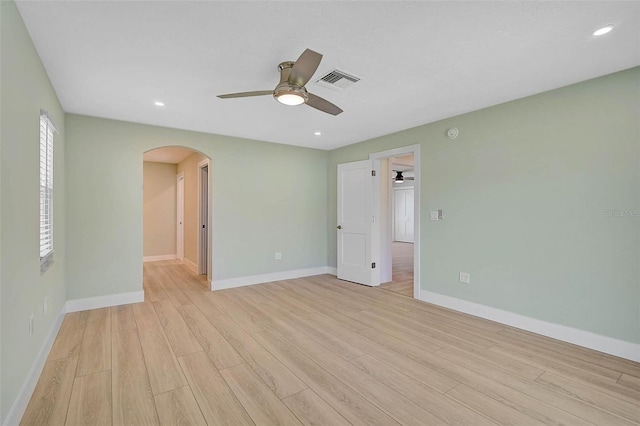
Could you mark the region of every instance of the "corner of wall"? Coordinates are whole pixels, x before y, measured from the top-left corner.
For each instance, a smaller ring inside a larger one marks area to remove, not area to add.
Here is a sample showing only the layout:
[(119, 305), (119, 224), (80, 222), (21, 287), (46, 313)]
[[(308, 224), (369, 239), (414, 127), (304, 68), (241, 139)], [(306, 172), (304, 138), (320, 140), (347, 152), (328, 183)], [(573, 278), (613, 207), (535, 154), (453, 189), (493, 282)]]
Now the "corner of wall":
[[(13, 408), (22, 396), (39, 364), (43, 353), (48, 353), (47, 344), (56, 333), (58, 320), (52, 316), (64, 306), (66, 290), (66, 217), (65, 150), (66, 141), (64, 112), (23, 22), (16, 2), (3, 0), (0, 4), (0, 39), (2, 86), (0, 93), (0, 106), (2, 121), (0, 140), (0, 191), (3, 201), (10, 199), (12, 203), (0, 203), (0, 228), (2, 232), (0, 243), (0, 384), (0, 424), (16, 412)], [(39, 204), (37, 192), (39, 176), (39, 161), (38, 148), (31, 143), (39, 137), (38, 119), (42, 110), (46, 110), (58, 127), (59, 133), (54, 136), (54, 263), (45, 273), (40, 273), (39, 241), (32, 236), (38, 235), (39, 224), (31, 219), (38, 216)], [(23, 334), (31, 313), (34, 317), (33, 335), (25, 339)], [(47, 313), (42, 307), (46, 298), (48, 307)]]

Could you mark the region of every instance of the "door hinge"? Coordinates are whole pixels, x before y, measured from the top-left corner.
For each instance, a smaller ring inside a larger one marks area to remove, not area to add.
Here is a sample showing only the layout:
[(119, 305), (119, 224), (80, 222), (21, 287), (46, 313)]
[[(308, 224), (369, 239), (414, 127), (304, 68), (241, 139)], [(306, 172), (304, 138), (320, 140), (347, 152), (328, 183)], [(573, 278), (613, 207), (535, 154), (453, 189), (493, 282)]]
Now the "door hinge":
[(374, 261), (371, 265), (372, 269), (375, 269), (376, 268), (376, 264)]
[(371, 171), (371, 176), (374, 177), (376, 176), (376, 171), (374, 170)]

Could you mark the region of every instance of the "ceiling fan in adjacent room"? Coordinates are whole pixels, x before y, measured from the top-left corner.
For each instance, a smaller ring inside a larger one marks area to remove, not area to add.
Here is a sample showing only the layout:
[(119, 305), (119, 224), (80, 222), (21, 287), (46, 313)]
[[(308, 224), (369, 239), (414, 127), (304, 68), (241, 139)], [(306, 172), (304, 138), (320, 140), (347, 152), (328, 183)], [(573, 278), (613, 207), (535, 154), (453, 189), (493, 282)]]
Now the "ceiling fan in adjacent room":
[(405, 180), (414, 180), (414, 177), (404, 177), (403, 175), (403, 171), (394, 170), (392, 171), (396, 173), (396, 176), (391, 179), (396, 183), (404, 183)]
[(322, 58), (322, 55), (307, 48), (295, 62), (288, 61), (280, 63), (278, 67), (281, 75), (279, 83), (274, 90), (266, 90), (235, 93), (220, 95), (217, 96), (223, 99), (271, 95), (278, 101), (286, 105), (296, 105), (305, 104), (321, 111), (336, 116), (344, 111), (330, 102), (320, 97), (308, 92), (304, 86), (311, 78), (316, 71)]

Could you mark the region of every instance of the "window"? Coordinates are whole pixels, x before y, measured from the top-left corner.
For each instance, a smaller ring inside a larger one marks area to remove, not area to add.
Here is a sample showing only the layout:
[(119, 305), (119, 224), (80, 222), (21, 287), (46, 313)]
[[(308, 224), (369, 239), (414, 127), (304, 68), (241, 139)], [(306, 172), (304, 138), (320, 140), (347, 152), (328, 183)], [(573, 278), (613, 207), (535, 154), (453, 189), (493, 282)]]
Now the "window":
[(45, 111), (41, 111), (40, 118), (40, 155), (39, 159), (40, 167), (39, 171), (40, 179), (40, 256), (41, 272), (45, 271), (52, 261), (53, 249), (53, 136), (57, 131), (52, 121)]

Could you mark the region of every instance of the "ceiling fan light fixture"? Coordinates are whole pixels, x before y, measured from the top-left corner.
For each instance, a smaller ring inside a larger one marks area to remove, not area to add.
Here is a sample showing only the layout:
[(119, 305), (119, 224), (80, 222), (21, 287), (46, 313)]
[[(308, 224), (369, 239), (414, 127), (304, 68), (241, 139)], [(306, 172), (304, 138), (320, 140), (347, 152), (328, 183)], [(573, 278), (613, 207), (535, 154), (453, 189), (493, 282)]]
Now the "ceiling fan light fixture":
[(274, 92), (274, 98), (279, 102), (285, 105), (293, 106), (302, 104), (307, 102), (308, 98), (306, 91), (303, 87), (299, 87), (291, 84), (285, 83), (287, 84), (282, 84), (277, 87)]
[(396, 175), (395, 180), (394, 178), (395, 183), (404, 183), (404, 179), (401, 171), (396, 171), (397, 174)]
[(276, 96), (276, 100), (281, 103), (285, 105), (293, 106), (303, 104), (305, 101), (303, 97), (298, 94), (292, 93), (284, 93)]
[(278, 65), (278, 69), (280, 72), (280, 82), (273, 91), (267, 90), (233, 93), (218, 95), (220, 99), (239, 98), (272, 95), (277, 101), (285, 105), (295, 106), (305, 104), (322, 112), (336, 116), (344, 111), (340, 108), (319, 96), (307, 92), (305, 85), (311, 78), (316, 71), (322, 58), (322, 55), (307, 48), (295, 62), (289, 61), (283, 62)]

